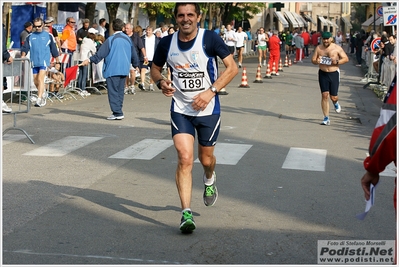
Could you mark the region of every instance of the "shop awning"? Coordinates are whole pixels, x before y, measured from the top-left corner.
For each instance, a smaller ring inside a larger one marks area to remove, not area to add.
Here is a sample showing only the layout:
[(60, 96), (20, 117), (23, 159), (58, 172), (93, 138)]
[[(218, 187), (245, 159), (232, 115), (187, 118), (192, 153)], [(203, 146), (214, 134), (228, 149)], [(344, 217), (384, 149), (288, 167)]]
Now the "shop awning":
[(326, 19), (326, 21), (328, 25), (328, 26), (333, 27), (334, 26), (332, 22), (330, 20)]
[(318, 18), (321, 22), (323, 25), (324, 26), (329, 26), (329, 24), (325, 18), (321, 16), (318, 17)]
[(306, 14), (303, 14), (303, 16), (305, 19), (306, 20), (314, 24), (314, 25), (318, 25), (317, 24), (312, 18), (312, 17)]
[(284, 28), (288, 28), (289, 27), (289, 23), (287, 21), (284, 17), (282, 13), (279, 11), (274, 11), (274, 15), (276, 16), (283, 26)]
[(378, 15), (375, 19), (375, 15), (371, 17), (363, 23), (362, 22), (362, 27), (366, 27), (366, 28), (375, 23), (375, 26), (379, 26), (382, 22), (381, 18)]
[(292, 13), (288, 11), (284, 11), (285, 14), (288, 19), (294, 28), (296, 28), (300, 27), (299, 23), (296, 20)]
[(334, 22), (330, 20), (331, 23), (333, 27), (338, 28), (339, 28), (337, 24)]
[(308, 25), (308, 23), (303, 17), (296, 13), (292, 13), (300, 25), (302, 24), (303, 26), (300, 27), (307, 27)]
[(349, 29), (352, 29), (352, 25), (348, 19), (344, 17), (341, 17), (342, 20)]

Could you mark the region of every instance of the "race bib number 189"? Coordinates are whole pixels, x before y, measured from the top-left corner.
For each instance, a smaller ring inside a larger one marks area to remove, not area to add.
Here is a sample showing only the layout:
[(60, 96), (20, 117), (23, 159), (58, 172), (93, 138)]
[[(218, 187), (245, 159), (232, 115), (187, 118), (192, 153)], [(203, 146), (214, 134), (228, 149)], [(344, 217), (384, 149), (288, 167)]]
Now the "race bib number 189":
[(188, 73), (182, 72), (184, 73), (178, 73), (178, 80), (179, 86), (182, 92), (192, 92), (197, 91), (204, 90), (204, 81), (203, 83), (204, 76), (204, 72), (186, 72)]

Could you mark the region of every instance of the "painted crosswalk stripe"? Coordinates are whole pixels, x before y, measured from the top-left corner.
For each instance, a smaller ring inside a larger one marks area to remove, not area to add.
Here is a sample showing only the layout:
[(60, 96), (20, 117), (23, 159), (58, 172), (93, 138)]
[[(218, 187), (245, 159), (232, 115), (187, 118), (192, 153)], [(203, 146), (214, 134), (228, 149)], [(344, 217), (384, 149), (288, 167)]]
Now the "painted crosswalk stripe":
[[(2, 141), (2, 145), (6, 145), (23, 139), (28, 137), (24, 136), (26, 135), (20, 134), (4, 134), (3, 137)], [(31, 135), (30, 137), (32, 137)]]
[(104, 137), (98, 137), (76, 136), (68, 136), (66, 137), (48, 144), (23, 154), (23, 155), (34, 156), (60, 157), (85, 146), (97, 141)]
[(295, 169), (299, 170), (320, 171), (325, 171), (325, 166), (326, 160), (327, 150), (317, 149), (299, 148), (291, 147), (287, 155), (282, 167), (284, 169)]
[[(397, 175), (397, 169), (394, 163), (395, 162), (391, 162), (391, 163), (387, 165), (384, 171), (380, 173), (380, 176), (392, 177), (396, 177)], [(366, 153), (367, 158), (369, 155), (369, 153)]]
[(109, 157), (109, 158), (126, 159), (133, 159), (150, 160), (163, 151), (173, 145), (173, 141), (171, 140), (146, 139), (141, 141)]
[[(217, 160), (217, 164), (228, 165), (236, 165), (239, 161), (246, 153), (252, 146), (253, 145), (241, 144), (222, 143), (218, 143), (215, 147), (214, 154)], [(199, 159), (198, 158), (194, 161), (199, 164)]]

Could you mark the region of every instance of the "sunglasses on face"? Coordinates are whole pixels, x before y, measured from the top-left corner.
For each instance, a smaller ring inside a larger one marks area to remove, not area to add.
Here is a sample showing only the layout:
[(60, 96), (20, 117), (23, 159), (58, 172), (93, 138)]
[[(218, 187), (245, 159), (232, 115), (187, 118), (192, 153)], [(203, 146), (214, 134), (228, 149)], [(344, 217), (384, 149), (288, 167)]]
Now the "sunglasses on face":
[(73, 21), (69, 21), (69, 23), (75, 24), (77, 22)]
[(33, 28), (40, 28), (44, 25), (33, 25)]

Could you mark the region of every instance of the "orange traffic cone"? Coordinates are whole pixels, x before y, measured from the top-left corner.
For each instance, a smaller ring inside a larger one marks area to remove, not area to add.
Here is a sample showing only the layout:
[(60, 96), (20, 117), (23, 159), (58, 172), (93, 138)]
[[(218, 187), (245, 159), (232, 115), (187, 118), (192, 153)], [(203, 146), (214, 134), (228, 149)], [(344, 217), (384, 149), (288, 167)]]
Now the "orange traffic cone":
[(246, 69), (244, 66), (242, 74), (242, 81), (240, 86), (238, 87), (244, 88), (242, 87), (246, 88), (249, 88), (250, 86), (249, 87), (246, 73)]
[(289, 64), (288, 62), (289, 66), (292, 66), (292, 62), (290, 58), (289, 60)]
[[(221, 95), (228, 95), (228, 93), (224, 87), (223, 88), (219, 90), (218, 94)], [(221, 71), (220, 76), (225, 72), (223, 71)]]
[(288, 58), (288, 57), (286, 54), (284, 65), (284, 67), (289, 67)]
[(282, 59), (280, 58), (279, 62), (278, 71), (283, 72), (283, 70)]
[(297, 62), (295, 57), (293, 63), (296, 64)]
[(268, 62), (267, 66), (266, 75), (265, 74), (264, 78), (271, 79), (272, 79), (270, 71), (270, 65)]
[(255, 79), (254, 83), (263, 83), (261, 75), (261, 66), (259, 65), (258, 64), (256, 76), (256, 81)]
[(276, 66), (274, 61), (272, 67), (271, 75), (276, 75)]

